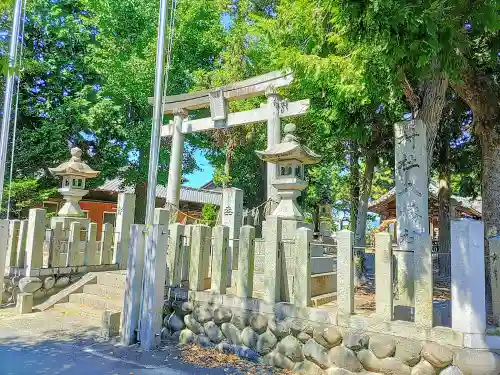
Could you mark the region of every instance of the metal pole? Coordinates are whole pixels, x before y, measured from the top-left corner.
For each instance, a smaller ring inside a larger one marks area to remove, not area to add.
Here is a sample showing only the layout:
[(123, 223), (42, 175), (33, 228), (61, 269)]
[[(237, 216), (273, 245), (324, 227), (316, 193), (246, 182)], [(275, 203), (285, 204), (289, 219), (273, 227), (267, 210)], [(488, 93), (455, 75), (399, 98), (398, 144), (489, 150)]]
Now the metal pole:
[(151, 138), (149, 165), (147, 193), (146, 220), (146, 226), (151, 225), (153, 221), (154, 215), (156, 196), (157, 175), (159, 159), (159, 154), (161, 135), (161, 125), (163, 118), (163, 89), (164, 70), (165, 38), (167, 15), (167, 0), (160, 0), (160, 9), (158, 33), (156, 61), (153, 116)]
[(3, 199), (4, 181), (5, 170), (6, 164), (9, 134), (10, 121), (15, 75), (14, 70), (16, 63), (19, 31), (21, 19), (21, 12), (22, 0), (16, 0), (14, 11), (9, 51), (9, 67), (7, 75), (5, 89), (4, 106), (3, 108), (4, 112), (2, 120), (2, 127), (0, 139), (0, 205)]

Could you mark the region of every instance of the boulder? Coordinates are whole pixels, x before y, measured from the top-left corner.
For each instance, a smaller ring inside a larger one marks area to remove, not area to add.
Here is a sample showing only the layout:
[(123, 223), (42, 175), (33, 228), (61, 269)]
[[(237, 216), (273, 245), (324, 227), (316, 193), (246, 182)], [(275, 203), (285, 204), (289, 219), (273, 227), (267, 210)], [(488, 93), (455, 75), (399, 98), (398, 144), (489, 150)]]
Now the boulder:
[(184, 316), (184, 322), (187, 328), (193, 332), (195, 334), (200, 334), (204, 333), (204, 330), (202, 325), (197, 321), (195, 319), (192, 314), (187, 314), (189, 315)]
[(357, 354), (357, 356), (365, 370), (391, 375), (411, 375), (411, 368), (407, 365), (400, 359), (392, 357), (381, 359), (377, 358), (371, 351), (366, 349), (361, 349)]
[(363, 370), (361, 363), (354, 352), (350, 349), (344, 346), (336, 346), (329, 351), (328, 356), (331, 363), (337, 366), (354, 372), (358, 372)]
[(209, 321), (213, 319), (213, 313), (211, 309), (207, 307), (203, 306), (202, 308), (202, 306), (195, 308), (193, 311), (193, 316), (199, 323), (204, 324)]
[(164, 319), (164, 326), (168, 328), (171, 332), (175, 332), (183, 330), (185, 326), (184, 320), (174, 313), (172, 313)]
[(250, 325), (255, 332), (260, 335), (266, 332), (268, 321), (267, 317), (262, 314), (255, 314), (251, 316), (250, 321)]
[(161, 340), (162, 341), (166, 341), (171, 339), (171, 335), (169, 331), (166, 327), (162, 327), (161, 332), (161, 336), (160, 334)]
[(170, 339), (175, 342), (179, 342), (180, 340), (180, 335), (182, 331), (177, 331), (179, 332), (173, 332), (175, 333), (171, 334)]
[(246, 346), (250, 348), (255, 349), (257, 344), (258, 336), (253, 329), (249, 327), (245, 327), (242, 332), (241, 335), (241, 342)]
[(396, 345), (395, 341), (392, 337), (388, 336), (374, 336), (370, 338), (369, 344), (369, 348), (377, 358), (382, 359), (388, 357), (390, 357), (394, 355), (396, 349)]
[(199, 346), (203, 348), (207, 348), (214, 347), (214, 343), (212, 341), (208, 336), (204, 335), (198, 335), (196, 338), (196, 342)]
[(257, 361), (261, 358), (259, 354), (255, 351), (245, 346), (241, 345), (237, 345), (233, 346), (233, 353), (242, 358), (246, 359), (250, 361)]
[(395, 357), (400, 359), (406, 364), (410, 366), (415, 366), (420, 360), (421, 353), (422, 349), (422, 344), (419, 342), (407, 339), (403, 339), (398, 341), (396, 348)]
[(256, 351), (261, 355), (265, 355), (269, 353), (276, 347), (277, 343), (277, 339), (275, 335), (269, 330), (267, 330), (267, 331), (260, 335), (258, 338), (256, 346)]
[(179, 342), (180, 345), (185, 345), (192, 344), (196, 342), (196, 336), (192, 331), (188, 329), (183, 329), (185, 330), (180, 331)]
[(327, 368), (331, 367), (331, 363), (328, 357), (328, 354), (325, 348), (312, 339), (311, 339), (303, 346), (303, 353), (306, 359), (314, 363), (323, 369), (327, 369)]
[(55, 285), (58, 287), (64, 287), (70, 284), (70, 280), (68, 276), (63, 276), (58, 278), (57, 279)]
[(290, 331), (292, 335), (297, 336), (303, 329), (303, 324), (301, 320), (297, 319), (289, 319), (289, 331)]
[(492, 352), (467, 349), (461, 349), (456, 351), (454, 355), (453, 364), (459, 368), (464, 375), (498, 375), (500, 372), (500, 356)]
[(263, 357), (263, 362), (267, 365), (275, 367), (291, 370), (294, 368), (295, 364), (294, 362), (284, 355), (275, 350), (275, 351), (272, 352)]
[(224, 340), (224, 336), (220, 328), (212, 320), (204, 324), (204, 329), (205, 333), (211, 341), (217, 344)]
[(269, 320), (268, 318), (268, 327), (275, 336), (280, 339), (285, 337), (290, 334), (289, 333), (289, 328), (288, 323), (286, 320), (277, 322), (274, 318), (270, 318)]
[(464, 375), (463, 373), (458, 367), (454, 366), (449, 366), (441, 371), (440, 374), (441, 375)]
[(290, 359), (294, 362), (300, 362), (304, 360), (304, 356), (302, 350), (300, 342), (293, 336), (290, 335), (285, 338), (279, 343), (277, 348), (278, 352), (284, 355)]
[(223, 324), (224, 323), (230, 322), (231, 318), (232, 318), (232, 314), (231, 310), (225, 307), (222, 306), (215, 309), (213, 314), (214, 318), (214, 322), (219, 325)]
[(361, 332), (348, 330), (344, 333), (343, 340), (343, 345), (348, 348), (354, 351), (357, 351), (367, 347), (369, 342), (369, 336)]
[(56, 282), (55, 277), (51, 276), (47, 276), (43, 281), (43, 287), (45, 290), (49, 290), (53, 288)]
[(339, 345), (342, 341), (342, 335), (340, 331), (336, 328), (332, 327), (323, 326), (314, 328), (313, 333), (313, 337), (316, 342), (321, 345), (327, 349), (330, 349), (334, 347)]
[(429, 362), (424, 359), (422, 359), (416, 366), (411, 369), (411, 375), (436, 375), (436, 372), (434, 368)]
[(42, 287), (43, 283), (42, 282), (39, 278), (35, 277), (23, 277), (19, 282), (19, 287), (21, 292), (24, 293), (33, 293)]
[(325, 371), (320, 367), (314, 363), (307, 360), (302, 361), (304, 362), (300, 362), (296, 363), (293, 369), (293, 374), (302, 375), (324, 375)]
[(182, 311), (184, 315), (192, 313), (194, 309), (193, 303), (191, 302), (183, 302), (181, 306), (181, 311)]
[(241, 312), (234, 313), (233, 311), (233, 315), (230, 322), (239, 329), (242, 330), (248, 326), (248, 316), (246, 313), (239, 311)]
[(233, 345), (227, 342), (222, 342), (218, 344), (215, 347), (216, 350), (222, 353), (229, 354), (233, 354), (234, 352)]
[(326, 375), (354, 375), (353, 372), (350, 371), (346, 369), (340, 368), (331, 368), (325, 371)]
[(426, 360), (432, 365), (437, 368), (444, 368), (451, 364), (453, 360), (453, 353), (448, 347), (443, 346), (436, 343), (428, 342), (425, 343), (421, 352), (422, 357)]
[(223, 323), (221, 326), (221, 330), (224, 335), (231, 344), (237, 345), (241, 345), (241, 341), (240, 337), (241, 333), (239, 329), (235, 327), (232, 323)]
[(300, 342), (304, 344), (311, 339), (311, 336), (305, 332), (300, 332), (297, 336), (297, 338)]

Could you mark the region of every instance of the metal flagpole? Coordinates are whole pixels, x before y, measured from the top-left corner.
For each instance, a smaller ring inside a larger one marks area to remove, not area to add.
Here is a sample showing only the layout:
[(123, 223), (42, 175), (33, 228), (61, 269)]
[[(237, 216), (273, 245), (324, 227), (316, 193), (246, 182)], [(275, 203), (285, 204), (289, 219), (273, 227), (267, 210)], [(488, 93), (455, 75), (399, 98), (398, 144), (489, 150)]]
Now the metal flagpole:
[(0, 205), (3, 199), (4, 179), (6, 164), (9, 134), (11, 112), (15, 75), (14, 69), (16, 64), (16, 60), (18, 45), (18, 40), (21, 17), (21, 12), (22, 0), (16, 0), (14, 11), (9, 50), (9, 67), (6, 80), (3, 112), (2, 125), (0, 140)]
[(160, 142), (161, 138), (161, 125), (163, 118), (163, 91), (162, 89), (164, 77), (165, 55), (165, 39), (167, 16), (167, 0), (160, 0), (160, 9), (157, 46), (156, 63), (153, 116), (151, 138), (149, 165), (147, 193), (146, 220), (146, 226), (151, 225), (153, 221), (154, 215), (156, 196), (156, 190), (158, 170)]

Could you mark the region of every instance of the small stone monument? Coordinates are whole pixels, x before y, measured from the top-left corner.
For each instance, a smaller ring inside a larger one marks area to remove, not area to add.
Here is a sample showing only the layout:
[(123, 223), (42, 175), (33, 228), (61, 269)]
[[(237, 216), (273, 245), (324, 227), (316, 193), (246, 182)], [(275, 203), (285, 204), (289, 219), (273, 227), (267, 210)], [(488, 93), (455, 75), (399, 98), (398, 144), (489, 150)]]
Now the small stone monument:
[(277, 190), (277, 195), (280, 200), (278, 205), (271, 215), (283, 218), (283, 238), (289, 238), (288, 232), (290, 232), (292, 239), (295, 234), (295, 230), (300, 226), (307, 226), (303, 221), (304, 217), (300, 209), (297, 204), (296, 199), (307, 186), (304, 176), (304, 165), (317, 164), (322, 158), (305, 146), (301, 145), (294, 133), (297, 127), (293, 124), (287, 124), (284, 128), (284, 136), (281, 143), (273, 145), (264, 151), (256, 151), (259, 158), (266, 162), (276, 165), (276, 174), (272, 180), (272, 184)]
[(98, 176), (100, 172), (92, 169), (81, 159), (82, 150), (76, 147), (71, 150), (71, 159), (54, 168), (49, 169), (54, 176), (62, 177), (61, 188), (58, 189), (65, 201), (63, 206), (58, 213), (58, 217), (54, 217), (51, 221), (63, 221), (64, 227), (68, 228), (70, 222), (79, 221), (83, 226), (89, 223), (80, 207), (78, 202), (89, 192), (85, 189), (86, 183), (86, 179), (94, 178)]

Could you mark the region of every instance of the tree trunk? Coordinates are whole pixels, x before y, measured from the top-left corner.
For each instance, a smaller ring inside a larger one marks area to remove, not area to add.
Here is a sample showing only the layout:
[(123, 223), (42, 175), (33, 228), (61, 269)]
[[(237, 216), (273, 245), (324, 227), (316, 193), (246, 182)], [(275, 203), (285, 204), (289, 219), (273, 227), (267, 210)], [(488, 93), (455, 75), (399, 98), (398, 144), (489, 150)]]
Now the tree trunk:
[(146, 214), (147, 194), (147, 182), (142, 182), (135, 185), (135, 192), (136, 198), (134, 223), (145, 223)]
[(439, 252), (445, 253), (449, 253), (451, 248), (450, 207), (450, 200), (451, 196), (450, 185), (450, 173), (449, 150), (449, 138), (444, 130), (440, 137), (439, 162), (439, 191), (438, 195), (439, 211)]
[(413, 109), (413, 118), (422, 120), (426, 126), (427, 134), (427, 145), (428, 161), (429, 169), (432, 164), (433, 155), (435, 142), (443, 110), (446, 104), (446, 93), (449, 83), (447, 75), (439, 71), (439, 62), (436, 61), (435, 65), (436, 67), (434, 75), (423, 81), (423, 83), (420, 87), (420, 94), (416, 95), (405, 76), (403, 82), (403, 87), (407, 100)]
[(374, 174), (374, 170), (377, 163), (377, 152), (373, 147), (378, 146), (374, 144), (367, 152), (365, 163), (365, 167), (361, 187), (361, 198), (360, 196), (357, 212), (357, 219), (355, 239), (355, 246), (364, 247), (366, 243), (366, 227), (368, 203), (369, 197), (370, 197)]
[(349, 159), (350, 175), (350, 225), (351, 231), (356, 232), (356, 227), (358, 211), (358, 206), (360, 194), (360, 175), (359, 160), (360, 154), (357, 141), (352, 141), (350, 145), (350, 155)]

